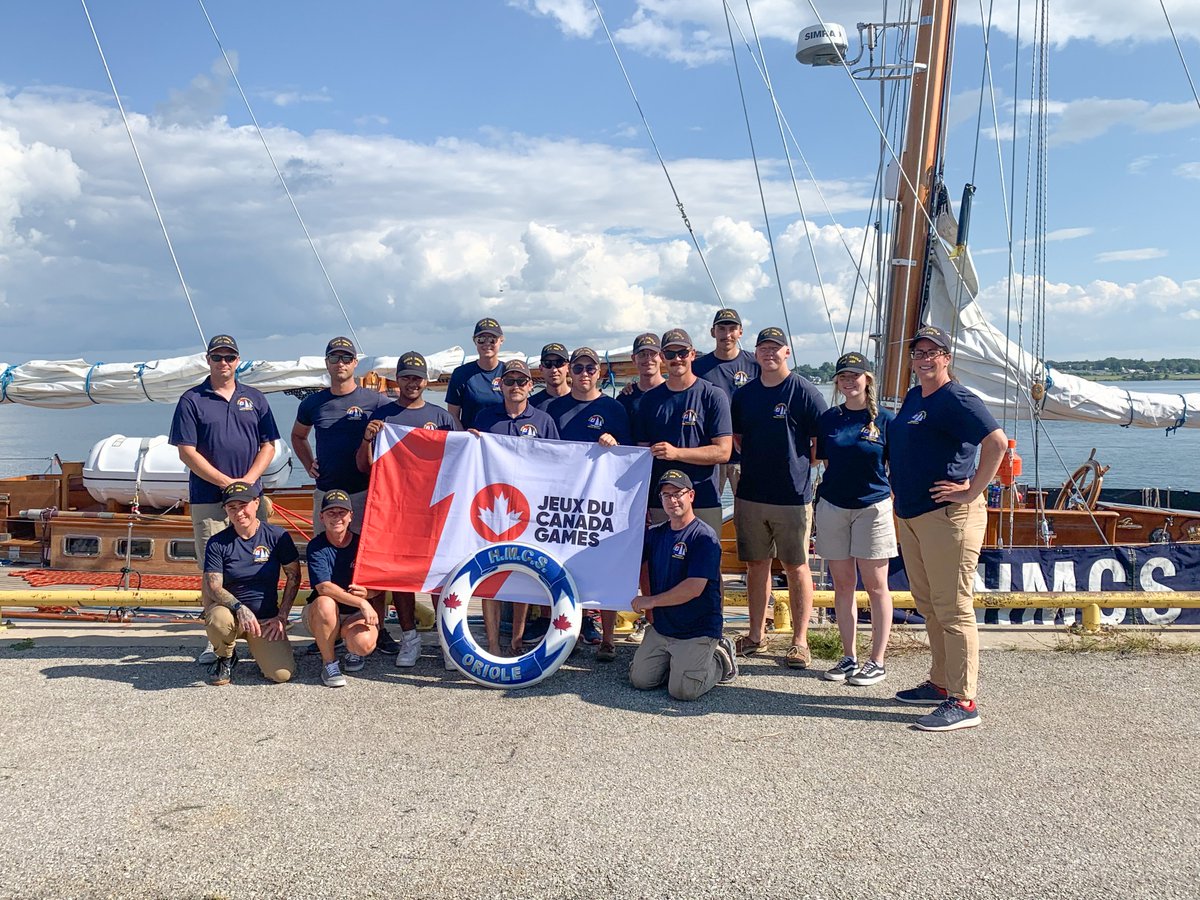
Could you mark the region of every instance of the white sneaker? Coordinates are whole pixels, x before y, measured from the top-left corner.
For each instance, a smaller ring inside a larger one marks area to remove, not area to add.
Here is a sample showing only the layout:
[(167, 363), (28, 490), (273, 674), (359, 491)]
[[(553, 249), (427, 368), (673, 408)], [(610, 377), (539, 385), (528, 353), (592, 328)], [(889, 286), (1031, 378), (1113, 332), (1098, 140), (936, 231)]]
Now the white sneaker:
[(214, 648), (211, 642), (206, 642), (205, 648), (198, 656), (196, 662), (201, 665), (211, 665), (215, 663), (217, 659)]
[(446, 671), (458, 671), (458, 668), (449, 653), (443, 648), (443, 652), (444, 666)]
[(422, 648), (421, 637), (415, 629), (407, 632), (402, 632), (400, 644), (401, 648), (395, 659), (395, 667), (414, 667), (420, 657)]

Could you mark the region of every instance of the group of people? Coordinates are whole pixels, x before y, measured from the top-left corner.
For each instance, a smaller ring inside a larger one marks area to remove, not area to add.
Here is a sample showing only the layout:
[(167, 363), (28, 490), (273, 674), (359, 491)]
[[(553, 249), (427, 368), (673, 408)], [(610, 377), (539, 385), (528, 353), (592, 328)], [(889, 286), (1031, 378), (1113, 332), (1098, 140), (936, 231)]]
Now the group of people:
[[(614, 399), (600, 391), (601, 356), (590, 348), (547, 343), (539, 358), (544, 387), (537, 394), (525, 359), (500, 360), (503, 327), (492, 317), (476, 322), (473, 338), (479, 356), (453, 370), (443, 408), (425, 400), (429, 366), (416, 350), (398, 357), (395, 400), (358, 386), (354, 342), (337, 336), (325, 348), (330, 386), (302, 401), (291, 434), (297, 457), (316, 482), (313, 504), (314, 537), (306, 553), (312, 590), (304, 612), (325, 685), (337, 687), (376, 649), (395, 656), (396, 666), (414, 666), (420, 655), (413, 594), (392, 594), (402, 634), (397, 642), (383, 626), (386, 595), (357, 586), (352, 575), (372, 459), (371, 445), (383, 424), (648, 448), (653, 459), (640, 590), (629, 606), (647, 621), (628, 676), (639, 690), (663, 686), (677, 699), (692, 700), (737, 676), (739, 658), (768, 652), (766, 622), (775, 560), (786, 577), (794, 630), (784, 661), (795, 669), (812, 665), (806, 636), (814, 598), (808, 546), (815, 520), (816, 548), (832, 575), (844, 656), (822, 677), (852, 685), (873, 685), (886, 678), (885, 657), (892, 615), (887, 573), (899, 543), (917, 609), (925, 619), (933, 659), (928, 681), (895, 694), (897, 701), (936, 707), (915, 724), (926, 731), (954, 730), (979, 724), (975, 695), (979, 657), (971, 586), (987, 519), (983, 496), (1008, 443), (979, 399), (952, 379), (949, 335), (934, 326), (920, 329), (909, 343), (916, 383), (895, 415), (879, 407), (871, 364), (861, 353), (847, 353), (836, 362), (835, 405), (830, 408), (813, 384), (791, 370), (789, 339), (779, 327), (760, 330), (752, 354), (741, 347), (743, 327), (737, 310), (720, 309), (712, 321), (715, 350), (700, 356), (685, 329), (638, 335), (631, 352), (639, 376)], [(299, 589), (298, 552), (288, 532), (270, 524), (260, 482), (279, 434), (264, 394), (237, 382), (238, 348), (231, 335), (219, 335), (208, 342), (209, 379), (182, 395), (169, 438), (190, 470), (191, 510), (204, 587), (203, 596), (214, 684), (229, 684), (237, 658), (235, 641), (244, 637), (266, 678), (285, 682), (296, 673), (284, 626)], [(721, 559), (722, 492), (727, 484), (733, 493), (738, 556), (747, 566), (749, 631), (733, 642), (723, 633)], [(615, 659), (615, 612), (604, 611), (582, 631), (601, 662)], [(855, 592), (860, 581), (871, 602), (870, 657), (857, 658)], [(501, 655), (501, 604), (483, 601), (488, 651)], [(514, 606), (510, 652), (521, 650), (527, 607)], [(826, 465), (814, 511), (814, 464)]]

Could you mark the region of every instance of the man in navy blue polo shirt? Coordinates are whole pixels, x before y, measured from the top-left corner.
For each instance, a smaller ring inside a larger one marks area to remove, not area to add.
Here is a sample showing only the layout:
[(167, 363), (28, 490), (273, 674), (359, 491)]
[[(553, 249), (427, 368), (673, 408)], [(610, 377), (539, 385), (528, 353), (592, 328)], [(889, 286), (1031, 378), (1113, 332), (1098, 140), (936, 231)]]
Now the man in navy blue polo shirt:
[[(398, 395), (395, 400), (381, 405), (372, 413), (356, 454), (356, 464), (360, 472), (368, 473), (373, 463), (371, 449), (376, 436), (386, 423), (433, 430), (452, 431), (461, 429), (446, 409), (425, 400), (425, 392), (428, 386), (428, 367), (426, 359), (418, 351), (410, 350), (401, 354), (397, 363), (396, 376)], [(395, 665), (399, 667), (414, 667), (420, 657), (421, 641), (417, 631), (415, 593), (393, 591), (392, 596), (402, 634), (398, 645), (393, 649), (387, 630), (381, 624), (379, 648), (382, 652), (395, 653)]]
[(543, 410), (553, 401), (568, 394), (570, 390), (567, 374), (569, 360), (567, 348), (562, 343), (552, 342), (543, 346), (540, 357), (540, 368), (544, 387), (529, 398), (529, 404)]
[(494, 318), (483, 318), (476, 323), (473, 338), (479, 358), (459, 366), (452, 372), (446, 395), (447, 410), (465, 428), (472, 428), (480, 411), (491, 406), (499, 406), (502, 402), (500, 382), (502, 367), (499, 357), (499, 351), (504, 339), (502, 328)]
[(626, 385), (617, 398), (626, 409), (632, 428), (636, 422), (641, 402), (646, 393), (664, 382), (664, 378), (661, 371), (661, 345), (659, 335), (652, 333), (644, 333), (635, 338), (632, 348), (632, 359), (638, 371), (638, 379)]
[[(759, 375), (760, 368), (754, 354), (740, 348), (740, 340), (743, 334), (743, 325), (739, 314), (735, 309), (725, 308), (715, 314), (710, 332), (716, 343), (714, 350), (696, 359), (693, 366), (694, 373), (720, 388), (732, 404), (734, 393)], [(718, 471), (717, 488), (719, 493), (723, 492), (725, 484), (729, 484), (731, 492), (736, 493), (741, 470), (739, 453), (735, 447), (728, 462), (722, 465)]]
[[(249, 482), (233, 481), (221, 491), (230, 526), (213, 536), (206, 545), (202, 591), (207, 605), (205, 619), (207, 635), (215, 650), (216, 659), (210, 685), (229, 685), (238, 658), (234, 647), (238, 638), (245, 638), (264, 676), (277, 683), (286, 682), (295, 674), (295, 662), (286, 631), (288, 616), (301, 582), (298, 550), (286, 529), (258, 520), (260, 488)], [(283, 594), (279, 597), (278, 584), (281, 570), (285, 578)]]
[[(688, 333), (682, 329), (672, 329), (662, 336), (661, 345), (668, 372), (666, 382), (651, 390), (642, 399), (634, 432), (639, 444), (650, 447), (653, 458), (652, 484), (668, 469), (678, 469), (688, 475), (695, 488), (694, 513), (719, 534), (723, 519), (721, 503), (716, 484), (717, 467), (728, 460), (732, 447), (732, 432), (729, 401), (720, 389), (695, 375), (692, 369), (694, 347)], [(653, 523), (666, 521), (667, 515), (655, 497), (650, 499), (650, 516)]]
[[(228, 335), (216, 335), (208, 342), (207, 355), (210, 374), (203, 383), (184, 392), (177, 404), (172, 423), (169, 444), (176, 446), (181, 460), (189, 470), (189, 501), (198, 565), (203, 569), (207, 541), (226, 526), (226, 516), (221, 501), (221, 491), (233, 481), (244, 481), (261, 488), (260, 478), (274, 457), (274, 443), (280, 436), (265, 395), (254, 388), (242, 385), (236, 379), (239, 352), (235, 339)], [(203, 665), (214, 660), (212, 646), (207, 646), (198, 659)], [(257, 509), (264, 522), (269, 516), (268, 504), (260, 502)]]
[(790, 371), (787, 361), (790, 355), (786, 334), (777, 327), (767, 327), (758, 334), (756, 352), (762, 374), (736, 392), (733, 401), (733, 431), (742, 453), (742, 472), (735, 501), (735, 519), (739, 558), (747, 564), (749, 634), (740, 638), (736, 647), (743, 656), (762, 651), (767, 645), (764, 626), (770, 591), (771, 560), (778, 558), (786, 573), (794, 632), (785, 662), (792, 668), (806, 668), (812, 660), (807, 641), (808, 621), (812, 610), (813, 588), (808, 549), (811, 526), (812, 484), (810, 466), (812, 446), (819, 433), (818, 420), (828, 405), (810, 381)]
[[(356, 534), (360, 531), (369, 475), (358, 470), (355, 459), (370, 416), (386, 399), (379, 392), (360, 387), (355, 376), (357, 353), (351, 338), (338, 336), (329, 341), (325, 351), (325, 361), (331, 386), (306, 397), (300, 403), (291, 433), (291, 441), (294, 452), (308, 474), (317, 481), (313, 495), (313, 536), (323, 531), (321, 512), (324, 492), (337, 488), (350, 494), (355, 514), (350, 525)], [(308, 438), (314, 427), (316, 431), (316, 451), (315, 458)]]
[(648, 529), (643, 551), (642, 593), (631, 601), (632, 609), (652, 619), (631, 664), (629, 675), (633, 687), (643, 690), (658, 688), (665, 680), (672, 698), (687, 701), (696, 700), (718, 683), (730, 683), (737, 675), (736, 656), (732, 642), (724, 636), (720, 586), (720, 544), (716, 533), (693, 513), (694, 490), (691, 479), (679, 469), (667, 469), (656, 484), (668, 520)]

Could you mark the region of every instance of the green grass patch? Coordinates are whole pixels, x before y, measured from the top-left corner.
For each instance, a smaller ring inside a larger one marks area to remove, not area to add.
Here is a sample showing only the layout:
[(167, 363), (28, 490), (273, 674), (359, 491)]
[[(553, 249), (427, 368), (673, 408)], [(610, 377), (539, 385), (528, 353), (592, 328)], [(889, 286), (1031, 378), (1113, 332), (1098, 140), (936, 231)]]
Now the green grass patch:
[(1059, 637), (1053, 647), (1054, 651), (1079, 653), (1108, 652), (1123, 655), (1148, 654), (1191, 654), (1200, 652), (1200, 644), (1194, 641), (1166, 639), (1161, 632), (1112, 630), (1093, 634), (1073, 633)]
[(33, 649), (35, 645), (34, 639), (29, 638), (25, 638), (9, 645), (9, 649), (16, 651), (23, 651)]

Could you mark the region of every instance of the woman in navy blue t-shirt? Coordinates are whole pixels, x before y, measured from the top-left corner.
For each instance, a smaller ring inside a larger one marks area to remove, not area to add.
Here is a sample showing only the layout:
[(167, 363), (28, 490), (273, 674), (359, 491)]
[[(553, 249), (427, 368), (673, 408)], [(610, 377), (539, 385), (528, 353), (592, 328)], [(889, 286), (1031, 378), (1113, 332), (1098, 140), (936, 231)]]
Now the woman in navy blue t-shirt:
[[(885, 445), (893, 414), (878, 408), (872, 364), (859, 352), (844, 353), (836, 365), (835, 387), (844, 401), (823, 413), (818, 422), (817, 456), (827, 463), (815, 511), (817, 554), (826, 561), (834, 586), (836, 616), (843, 646), (843, 658), (822, 676), (826, 680), (865, 686), (885, 680), (884, 657), (890, 634), (892, 603), (887, 581), (889, 561), (897, 552), (890, 486), (885, 461)], [(856, 654), (856, 589), (859, 576), (870, 599), (872, 643), (870, 660), (860, 666)]]

